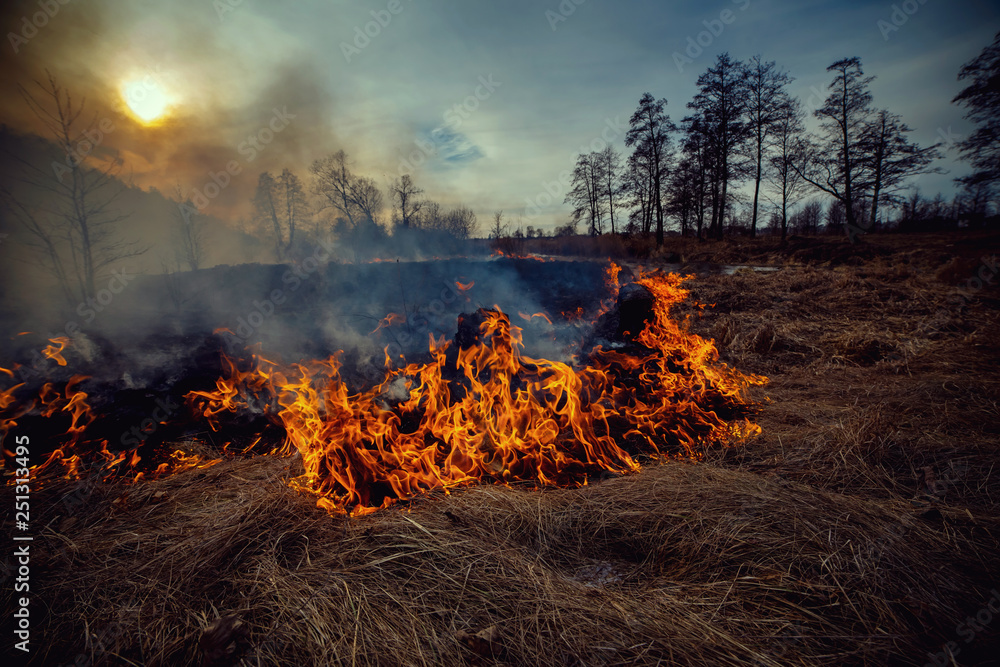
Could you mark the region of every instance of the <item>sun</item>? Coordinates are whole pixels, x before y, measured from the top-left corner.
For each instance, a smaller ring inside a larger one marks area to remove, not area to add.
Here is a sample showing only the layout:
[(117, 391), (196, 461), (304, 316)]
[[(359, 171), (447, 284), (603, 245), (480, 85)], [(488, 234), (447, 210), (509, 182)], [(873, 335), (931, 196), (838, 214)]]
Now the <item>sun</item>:
[(125, 102), (132, 113), (136, 118), (145, 124), (150, 124), (162, 118), (166, 113), (171, 105), (171, 101), (167, 94), (158, 84), (147, 77), (146, 79), (130, 81), (125, 83), (122, 87), (121, 92)]

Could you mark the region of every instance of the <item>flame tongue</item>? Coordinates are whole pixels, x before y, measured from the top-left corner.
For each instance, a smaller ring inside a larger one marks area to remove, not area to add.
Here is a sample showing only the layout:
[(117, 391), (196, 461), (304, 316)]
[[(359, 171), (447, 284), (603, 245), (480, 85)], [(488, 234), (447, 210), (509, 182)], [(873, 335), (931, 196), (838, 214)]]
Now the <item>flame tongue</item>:
[[(364, 514), (433, 489), (448, 489), (480, 480), (508, 483), (521, 480), (566, 486), (586, 484), (589, 475), (605, 471), (627, 472), (639, 469), (636, 455), (700, 458), (702, 447), (753, 434), (761, 430), (745, 418), (751, 409), (744, 395), (747, 386), (766, 383), (766, 378), (742, 374), (720, 362), (714, 344), (691, 333), (672, 319), (669, 310), (688, 296), (680, 276), (658, 273), (643, 275), (619, 297), (617, 336), (631, 353), (597, 347), (587, 355), (589, 365), (578, 368), (559, 362), (522, 355), (522, 332), (498, 306), (461, 316), (454, 341), (429, 339), (429, 360), (394, 369), (386, 350), (386, 375), (381, 383), (361, 393), (351, 393), (341, 375), (340, 356), (283, 366), (256, 355), (250, 361), (224, 357), (224, 374), (210, 391), (192, 391), (185, 397), (191, 410), (219, 432), (234, 413), (262, 413), (285, 430), (285, 444), (271, 454), (301, 453), (304, 472), (290, 483), (317, 496), (319, 505), (332, 512)], [(135, 467), (141, 460), (136, 450), (114, 454), (84, 437), (95, 417), (78, 385), (86, 378), (76, 375), (61, 389), (48, 383), (30, 404), (19, 405), (13, 396), (22, 384), (0, 392), (0, 436), (31, 410), (70, 422), (62, 443), (38, 469), (60, 461), (70, 478), (102, 458), (104, 470)], [(147, 470), (154, 477), (217, 462), (175, 450), (166, 461), (151, 460)], [(47, 355), (58, 363), (68, 341), (53, 339)], [(639, 294), (643, 303), (629, 314), (623, 304), (629, 294)], [(610, 265), (607, 283), (617, 291), (618, 266)], [(604, 303), (599, 316), (611, 319), (610, 302)], [(378, 326), (391, 326), (392, 315)], [(545, 314), (521, 315), (529, 320)]]
[(447, 489), (478, 480), (512, 481), (525, 480), (568, 486), (585, 484), (588, 475), (602, 470), (624, 472), (638, 470), (638, 462), (618, 442), (633, 442), (633, 453), (665, 454), (699, 458), (697, 447), (760, 431), (745, 419), (744, 388), (766, 379), (744, 375), (720, 363), (713, 343), (689, 333), (670, 318), (670, 308), (688, 296), (678, 275), (653, 274), (638, 281), (655, 296), (655, 317), (636, 338), (650, 352), (642, 358), (599, 349), (591, 354), (591, 366), (579, 370), (559, 362), (521, 356), (521, 332), (499, 308), (461, 316), (455, 342), (430, 341), (430, 361), (387, 372), (384, 382), (363, 393), (351, 395), (341, 376), (338, 356), (282, 369), (260, 358), (255, 369), (219, 381), (218, 392), (200, 392), (206, 417), (237, 408), (241, 397), (273, 391), (277, 415), (287, 434), (287, 445), (301, 452), (305, 472), (292, 485), (319, 495), (319, 504), (331, 511), (366, 513), (432, 489)]

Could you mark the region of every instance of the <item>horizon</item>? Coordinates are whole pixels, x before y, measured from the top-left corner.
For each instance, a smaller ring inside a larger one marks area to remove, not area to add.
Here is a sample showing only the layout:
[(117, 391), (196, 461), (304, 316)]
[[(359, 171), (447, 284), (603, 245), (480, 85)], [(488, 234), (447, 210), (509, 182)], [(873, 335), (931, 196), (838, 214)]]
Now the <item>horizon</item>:
[[(248, 214), (258, 173), (287, 167), (307, 182), (312, 161), (344, 149), (354, 169), (385, 189), (394, 178), (409, 172), (427, 197), (447, 207), (465, 204), (478, 215), (481, 231), (493, 210), (548, 232), (567, 221), (572, 207), (562, 201), (578, 153), (610, 144), (627, 156), (623, 135), (639, 97), (646, 91), (668, 100), (667, 112), (675, 123), (687, 115), (697, 78), (722, 51), (741, 61), (757, 53), (795, 77), (787, 89), (809, 108), (818, 107), (832, 76), (825, 68), (839, 57), (859, 56), (873, 83), (874, 106), (900, 114), (920, 147), (939, 143), (944, 157), (933, 164), (947, 171), (910, 179), (927, 196), (955, 193), (954, 178), (969, 172), (953, 145), (972, 128), (951, 100), (960, 89), (957, 70), (989, 43), (1000, 21), (1000, 8), (986, 2), (962, 2), (963, 11), (938, 3), (793, 3), (735, 0), (711, 8), (693, 3), (667, 8), (640, 1), (630, 13), (600, 2), (515, 3), (500, 9), (481, 2), (454, 8), (396, 0), (370, 6), (349, 2), (274, 7), (226, 0), (137, 8), (112, 0), (89, 5), (60, 4), (43, 20), (33, 15), (40, 5), (21, 2), (5, 11), (2, 123), (22, 133), (39, 130), (15, 89), (47, 69), (103, 123), (113, 123), (95, 154), (108, 153), (121, 160), (138, 186), (169, 195), (176, 188), (207, 201), (199, 211), (232, 223)], [(818, 192), (806, 199), (828, 199)]]

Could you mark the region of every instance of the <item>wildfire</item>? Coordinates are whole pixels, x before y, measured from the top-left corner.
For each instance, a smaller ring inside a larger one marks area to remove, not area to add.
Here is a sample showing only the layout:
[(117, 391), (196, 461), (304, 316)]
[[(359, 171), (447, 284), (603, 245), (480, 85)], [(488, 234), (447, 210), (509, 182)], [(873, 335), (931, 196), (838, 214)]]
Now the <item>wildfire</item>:
[(720, 363), (713, 343), (688, 332), (670, 318), (670, 308), (688, 296), (677, 275), (653, 274), (638, 280), (657, 297), (655, 317), (637, 339), (654, 353), (641, 358), (601, 349), (592, 354), (591, 365), (579, 370), (559, 362), (522, 356), (520, 331), (500, 309), (481, 310), (459, 326), (476, 331), (477, 339), (466, 345), (430, 340), (430, 362), (387, 370), (384, 381), (366, 392), (351, 394), (340, 375), (339, 356), (283, 368), (258, 357), (252, 370), (239, 371), (230, 360), (231, 379), (220, 379), (217, 392), (193, 392), (189, 397), (208, 419), (215, 420), (224, 411), (238, 411), (241, 399), (258, 401), (272, 393), (273, 413), (287, 434), (287, 446), (301, 453), (305, 473), (291, 481), (294, 487), (317, 495), (319, 505), (330, 511), (364, 514), (433, 489), (448, 489), (482, 480), (505, 482), (524, 480), (567, 486), (586, 484), (587, 476), (599, 471), (630, 472), (640, 468), (632, 453), (700, 458), (699, 446), (758, 433), (760, 428), (738, 415), (746, 386), (765, 383), (765, 378), (743, 374)]
[[(637, 282), (654, 295), (653, 316), (633, 341), (639, 355), (597, 348), (584, 356), (588, 364), (578, 368), (561, 362), (524, 356), (521, 330), (497, 307), (461, 316), (455, 341), (429, 339), (429, 360), (395, 368), (387, 352), (384, 380), (364, 392), (352, 393), (341, 375), (341, 355), (284, 366), (256, 354), (249, 361), (223, 356), (223, 373), (211, 390), (188, 392), (186, 401), (191, 413), (219, 432), (236, 413), (262, 414), (285, 431), (284, 443), (268, 453), (284, 457), (299, 452), (304, 472), (289, 483), (295, 488), (314, 495), (326, 511), (362, 515), (436, 489), (445, 491), (480, 481), (509, 483), (522, 480), (551, 485), (579, 486), (601, 471), (624, 473), (637, 471), (643, 458), (680, 457), (698, 460), (704, 447), (759, 433), (760, 428), (746, 419), (751, 410), (744, 393), (748, 386), (766, 383), (766, 378), (741, 373), (720, 362), (713, 342), (699, 337), (671, 318), (670, 309), (688, 297), (680, 276), (659, 272), (641, 275)], [(33, 401), (19, 406), (13, 396), (22, 384), (0, 392), (0, 434), (16, 423), (14, 419), (33, 410), (46, 418), (61, 414), (69, 423), (63, 442), (38, 469), (60, 461), (68, 478), (103, 460), (101, 470), (138, 469), (139, 451), (109, 452), (105, 440), (84, 449), (84, 432), (96, 418), (79, 386), (87, 377), (75, 376), (62, 386), (46, 383)], [(174, 449), (164, 460), (150, 462), (132, 478), (137, 482), (221, 461)], [(46, 355), (58, 362), (68, 341), (52, 339)], [(620, 268), (612, 263), (607, 272), (608, 287), (617, 294)], [(254, 445), (230, 452), (228, 443), (222, 449), (226, 456), (245, 455)], [(376, 330), (399, 322), (402, 316), (389, 314)], [(520, 314), (523, 319), (548, 318), (545, 313)], [(473, 285), (455, 284), (463, 293)]]

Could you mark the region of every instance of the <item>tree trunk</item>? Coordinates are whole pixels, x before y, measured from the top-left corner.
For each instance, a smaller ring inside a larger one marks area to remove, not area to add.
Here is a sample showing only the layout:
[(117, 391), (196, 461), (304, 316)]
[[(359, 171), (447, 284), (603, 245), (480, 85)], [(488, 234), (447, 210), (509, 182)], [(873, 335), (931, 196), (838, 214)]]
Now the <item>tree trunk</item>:
[(762, 146), (758, 144), (756, 167), (755, 185), (752, 209), (752, 219), (750, 233), (750, 238), (756, 238), (757, 223), (758, 217), (758, 210), (759, 192), (762, 173)]

